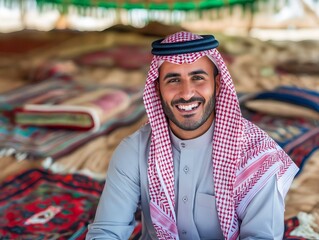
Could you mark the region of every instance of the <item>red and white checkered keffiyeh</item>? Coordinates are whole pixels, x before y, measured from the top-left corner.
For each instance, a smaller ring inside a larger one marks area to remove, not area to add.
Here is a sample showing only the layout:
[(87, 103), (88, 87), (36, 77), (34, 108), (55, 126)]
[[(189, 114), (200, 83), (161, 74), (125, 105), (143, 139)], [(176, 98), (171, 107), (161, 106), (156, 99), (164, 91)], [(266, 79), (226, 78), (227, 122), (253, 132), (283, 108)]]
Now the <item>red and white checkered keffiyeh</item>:
[[(218, 50), (212, 49), (203, 51), (183, 54), (163, 56), (154, 56), (151, 64), (146, 83), (143, 97), (146, 110), (152, 130), (149, 158), (148, 175), (149, 185), (151, 218), (159, 239), (179, 239), (174, 208), (175, 204), (174, 179), (174, 171), (172, 149), (167, 121), (161, 103), (161, 99), (157, 96), (154, 82), (158, 77), (159, 62), (167, 61), (177, 64), (192, 63), (204, 56), (210, 56), (218, 66), (221, 76), (220, 91), (216, 100), (216, 112), (213, 145), (213, 154), (212, 159), (217, 210), (220, 223), (225, 239), (236, 239), (239, 233), (239, 225), (238, 220), (252, 198), (266, 183), (271, 176), (277, 175), (279, 190), (284, 197), (294, 176), (297, 169), (288, 156), (261, 130), (243, 118), (240, 109), (238, 100), (232, 80), (227, 68)], [(164, 39), (162, 43), (171, 43), (188, 41), (198, 39), (203, 37), (187, 32), (179, 32)]]

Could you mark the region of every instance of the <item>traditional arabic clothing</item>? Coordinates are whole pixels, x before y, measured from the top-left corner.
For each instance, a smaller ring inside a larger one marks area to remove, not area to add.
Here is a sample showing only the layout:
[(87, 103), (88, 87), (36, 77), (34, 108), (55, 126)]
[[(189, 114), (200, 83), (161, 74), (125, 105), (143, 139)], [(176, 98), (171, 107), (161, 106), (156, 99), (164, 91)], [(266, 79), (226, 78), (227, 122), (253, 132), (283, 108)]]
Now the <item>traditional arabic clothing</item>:
[[(204, 235), (200, 225), (207, 220), (213, 220), (218, 223), (208, 229), (206, 238), (216, 238), (235, 239), (246, 230), (245, 236), (250, 236), (250, 232), (255, 230), (269, 212), (271, 221), (267, 226), (268, 219), (264, 224), (269, 232), (276, 228), (276, 214), (283, 218), (284, 198), (298, 169), (286, 153), (266, 133), (250, 122), (242, 117), (237, 96), (231, 77), (223, 60), (216, 47), (218, 43), (214, 36), (198, 35), (187, 32), (179, 32), (153, 44), (153, 58), (146, 82), (143, 99), (149, 120), (148, 124), (121, 142), (111, 160), (105, 185), (96, 214), (95, 222), (89, 226), (88, 240), (100, 237), (127, 239), (134, 226), (134, 211), (140, 202), (144, 218), (143, 227), (145, 239), (200, 239)], [(177, 64), (192, 63), (204, 56), (209, 57), (217, 67), (220, 75), (219, 91), (216, 97), (214, 122), (208, 131), (198, 138), (182, 141), (172, 133), (162, 107), (161, 100), (156, 91), (156, 84), (159, 74), (159, 66), (165, 61)], [(211, 212), (206, 216), (202, 211), (198, 220), (193, 219), (197, 206), (195, 198), (200, 195), (199, 191), (210, 194), (208, 199), (216, 202), (210, 205)], [(188, 219), (185, 228), (189, 227), (189, 236), (184, 230), (178, 228)], [(192, 197), (181, 196), (181, 188)], [(181, 166), (182, 162), (187, 162), (193, 166), (187, 165)], [(184, 203), (191, 202), (187, 210)], [(188, 152), (184, 152), (185, 144)], [(283, 233), (279, 227), (279, 235)], [(198, 169), (205, 169), (201, 173)], [(187, 187), (188, 182), (191, 186)]]
[[(174, 208), (175, 202), (174, 187), (174, 168), (168, 124), (162, 108), (160, 99), (156, 93), (155, 82), (157, 80), (159, 63), (165, 61), (177, 64), (192, 63), (204, 56), (209, 56), (217, 66), (221, 75), (220, 80), (220, 91), (216, 99), (216, 110), (212, 157), (217, 209), (223, 233), (226, 239), (236, 239), (239, 233), (239, 226), (238, 219), (252, 199), (265, 185), (272, 176), (276, 175), (280, 194), (284, 198), (298, 169), (286, 153), (263, 131), (242, 117), (238, 100), (232, 80), (227, 68), (220, 54), (216, 48), (199, 51), (200, 45), (195, 52), (177, 53), (165, 55), (155, 55), (152, 61), (144, 92), (144, 101), (152, 132), (149, 159), (148, 177), (150, 186), (150, 208), (152, 220), (159, 239), (178, 239), (178, 233)], [(175, 43), (195, 41), (204, 37), (187, 32), (179, 32), (168, 37), (161, 42), (163, 46), (168, 43)]]

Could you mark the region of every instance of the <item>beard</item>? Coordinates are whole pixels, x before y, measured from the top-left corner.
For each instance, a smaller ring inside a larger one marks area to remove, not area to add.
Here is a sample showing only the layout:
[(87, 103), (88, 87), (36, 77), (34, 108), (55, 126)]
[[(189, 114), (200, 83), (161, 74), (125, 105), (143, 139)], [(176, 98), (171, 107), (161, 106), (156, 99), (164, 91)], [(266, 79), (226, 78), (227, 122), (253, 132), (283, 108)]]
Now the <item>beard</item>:
[(182, 103), (189, 103), (195, 101), (199, 101), (202, 103), (200, 104), (205, 104), (205, 100), (202, 98), (191, 98), (190, 100), (186, 101), (182, 99), (174, 101), (172, 101), (170, 105), (163, 100), (161, 95), (161, 97), (160, 98), (164, 112), (167, 118), (171, 121), (178, 127), (181, 129), (188, 131), (192, 131), (197, 129), (203, 125), (207, 120), (214, 112), (215, 104), (215, 99), (213, 95), (207, 102), (206, 106), (205, 106), (203, 114), (200, 119), (196, 120), (192, 119), (192, 114), (188, 115), (184, 115), (184, 120), (179, 122), (172, 111), (170, 106), (174, 106), (175, 104)]

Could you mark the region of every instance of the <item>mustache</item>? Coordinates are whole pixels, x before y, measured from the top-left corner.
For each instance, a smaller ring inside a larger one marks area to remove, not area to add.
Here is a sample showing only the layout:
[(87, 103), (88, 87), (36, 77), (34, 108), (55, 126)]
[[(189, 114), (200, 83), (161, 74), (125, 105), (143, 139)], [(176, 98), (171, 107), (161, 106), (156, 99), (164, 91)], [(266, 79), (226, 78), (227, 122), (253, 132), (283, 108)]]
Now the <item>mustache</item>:
[(181, 104), (186, 104), (194, 102), (199, 102), (204, 103), (205, 101), (205, 99), (200, 97), (193, 97), (188, 100), (186, 100), (182, 98), (175, 100), (171, 102), (172, 105)]

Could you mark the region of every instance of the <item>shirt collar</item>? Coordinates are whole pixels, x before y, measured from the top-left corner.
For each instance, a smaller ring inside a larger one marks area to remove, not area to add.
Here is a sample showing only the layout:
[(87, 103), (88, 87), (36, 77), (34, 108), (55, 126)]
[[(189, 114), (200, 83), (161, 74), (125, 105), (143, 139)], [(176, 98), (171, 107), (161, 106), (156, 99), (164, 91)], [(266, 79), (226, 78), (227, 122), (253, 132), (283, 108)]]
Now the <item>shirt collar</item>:
[(205, 144), (209, 144), (211, 145), (213, 139), (214, 123), (213, 121), (213, 123), (207, 131), (202, 135), (196, 138), (188, 140), (183, 140), (179, 138), (173, 133), (171, 129), (169, 129), (170, 133), (170, 136), (173, 147), (174, 147), (179, 151), (182, 149), (193, 149), (204, 148), (202, 147), (207, 145)]

